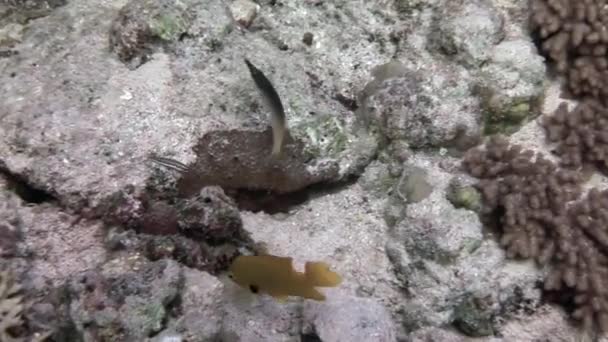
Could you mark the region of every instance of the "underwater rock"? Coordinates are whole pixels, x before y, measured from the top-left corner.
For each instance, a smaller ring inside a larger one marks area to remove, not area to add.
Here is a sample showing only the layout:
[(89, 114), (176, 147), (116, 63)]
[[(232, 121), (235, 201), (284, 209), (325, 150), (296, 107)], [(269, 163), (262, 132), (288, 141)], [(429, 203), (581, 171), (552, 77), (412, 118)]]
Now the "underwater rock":
[[(384, 198), (377, 199), (370, 195), (356, 183), (339, 191), (316, 197), (305, 203), (291, 213), (282, 217), (260, 213), (242, 212), (245, 229), (250, 233), (253, 240), (264, 242), (267, 251), (275, 255), (293, 257), (296, 270), (302, 271), (305, 261), (324, 261), (345, 280), (337, 288), (320, 288), (327, 298), (325, 303), (319, 303), (318, 310), (331, 303), (333, 296), (337, 297), (335, 304), (341, 303), (348, 298), (356, 301), (355, 305), (362, 305), (357, 297), (381, 301), (382, 305), (378, 303), (370, 304), (379, 310), (383, 306), (395, 322), (399, 322), (399, 315), (400, 306), (403, 301), (403, 293), (397, 286), (398, 282), (392, 270), (392, 266), (382, 247), (390, 237), (386, 233), (386, 227), (376, 213), (381, 209)], [(268, 318), (258, 318), (258, 315), (277, 314), (283, 320), (283, 313), (276, 314), (272, 298), (260, 300), (262, 307), (268, 312), (259, 312), (252, 308), (256, 331)], [(299, 310), (291, 314), (299, 339)], [(300, 300), (292, 299), (288, 303), (299, 304)], [(394, 330), (400, 330), (399, 323), (395, 323)], [(321, 317), (317, 317), (317, 324), (321, 326)], [(377, 324), (392, 324), (391, 321)], [(312, 335), (310, 331), (304, 331), (305, 334)]]
[[(117, 5), (106, 2), (81, 5), (71, 1), (24, 31), (18, 57), (0, 58), (0, 66), (5, 72), (0, 74), (0, 156), (7, 169), (37, 187), (55, 195), (65, 208), (119, 220), (111, 223), (137, 228), (144, 207), (141, 197), (146, 195), (157, 171), (146, 160), (150, 154), (174, 158), (188, 165), (196, 159), (192, 149), (206, 133), (215, 138), (206, 141), (216, 144), (227, 138), (245, 139), (232, 148), (206, 150), (224, 153), (217, 174), (233, 174), (252, 166), (260, 169), (248, 171), (274, 176), (284, 174), (284, 169), (277, 171), (268, 160), (267, 141), (268, 114), (243, 61), (247, 56), (271, 79), (285, 104), (290, 132), (303, 149), (296, 162), (288, 165), (290, 177), (278, 188), (271, 180), (253, 178), (246, 184), (264, 190), (294, 191), (315, 183), (339, 181), (349, 176), (359, 174), (374, 157), (378, 143), (376, 137), (355, 126), (351, 110), (334, 98), (337, 92), (345, 95), (369, 75), (366, 67), (353, 70), (352, 65), (361, 61), (361, 57), (378, 64), (390, 53), (362, 45), (337, 59), (322, 52), (316, 59), (302, 52), (287, 56), (266, 39), (267, 31), (250, 33), (246, 38), (236, 29), (222, 1), (183, 0), (178, 7), (164, 8), (174, 1), (152, 2), (145, 0), (134, 0), (125, 4), (129, 25), (121, 27)], [(167, 41), (157, 37), (152, 47), (145, 45), (144, 50), (129, 50), (132, 42), (126, 26), (143, 21), (166, 12), (176, 18), (177, 25), (168, 25)], [(108, 36), (114, 24), (127, 55), (141, 53), (149, 58), (135, 69), (129, 69), (117, 58), (108, 58)], [(343, 32), (355, 38), (367, 31), (368, 21), (357, 28), (324, 15), (324, 9), (311, 9), (320, 14), (327, 32)], [(280, 21), (303, 12), (299, 10), (276, 16), (263, 15), (267, 22)], [(339, 45), (341, 36), (326, 35), (322, 43), (329, 49)], [(230, 160), (236, 148), (243, 161), (254, 159), (255, 163), (241, 165)], [(301, 46), (302, 31), (293, 34)], [(181, 17), (190, 18), (187, 26), (181, 26)], [(221, 185), (241, 186), (226, 179)], [(295, 3), (291, 5), (302, 9), (308, 5)], [(127, 198), (119, 198), (130, 188)], [(38, 96), (40, 90), (49, 96)], [(305, 21), (317, 21), (306, 16)]]
[(492, 315), (481, 307), (484, 304), (479, 304), (481, 301), (474, 298), (466, 298), (454, 309), (454, 325), (462, 332), (469, 336), (475, 337), (493, 335), (492, 321)]
[(6, 258), (15, 256), (19, 248), (18, 242), (21, 238), (22, 233), (20, 227), (19, 207), (22, 205), (21, 200), (14, 193), (9, 190), (8, 183), (4, 178), (0, 176), (0, 257)]
[(432, 4), (432, 1), (426, 0), (395, 0), (393, 3), (395, 9), (399, 15), (406, 16), (411, 15), (413, 12), (421, 10), (424, 7)]
[[(118, 228), (112, 228), (108, 233), (106, 240), (106, 245), (112, 252), (126, 251), (133, 253), (139, 253), (151, 261), (155, 261), (165, 259), (173, 259), (181, 264), (191, 268), (208, 272), (211, 274), (216, 275), (227, 270), (229, 265), (235, 257), (239, 255), (235, 245), (229, 244), (216, 245), (212, 246), (203, 241), (197, 241), (185, 236), (178, 234), (160, 236), (137, 233), (133, 230), (122, 230)], [(242, 243), (238, 245), (242, 247), (249, 246), (248, 241)]]
[(230, 9), (235, 20), (243, 27), (248, 28), (251, 24), (255, 18), (260, 9), (260, 5), (250, 0), (234, 0), (230, 5)]
[(153, 203), (149, 204), (142, 215), (141, 221), (139, 224), (139, 230), (141, 233), (155, 235), (169, 235), (178, 233), (179, 228), (178, 219), (178, 211), (174, 206), (162, 201), (154, 201)]
[(403, 318), (407, 327), (414, 329), (429, 325), (436, 326), (453, 323), (456, 310), (461, 304), (464, 295), (480, 298), (488, 298), (489, 315), (497, 316), (510, 314), (512, 310), (506, 309), (513, 301), (534, 303), (540, 299), (540, 293), (534, 286), (541, 276), (531, 263), (508, 262), (503, 251), (496, 242), (483, 239), (482, 225), (476, 213), (466, 209), (456, 209), (446, 197), (454, 178), (439, 166), (446, 163), (446, 157), (432, 157), (418, 154), (409, 159), (404, 166), (405, 170), (412, 167), (424, 169), (427, 173), (427, 181), (432, 185), (433, 190), (428, 197), (417, 203), (401, 203), (403, 212), (401, 221), (396, 222), (389, 232), (390, 237), (385, 249), (394, 266), (394, 270), (403, 287), (410, 295), (403, 313)]
[(23, 25), (18, 24), (14, 23), (10, 23), (2, 27), (0, 25), (0, 47), (4, 48), (5, 47), (10, 47), (17, 43), (21, 41), (23, 37), (23, 33), (24, 29)]
[(428, 175), (425, 169), (418, 167), (405, 164), (407, 165), (403, 171), (401, 178), (395, 189), (398, 195), (407, 203), (415, 203), (420, 202), (429, 197), (433, 190), (432, 186), (427, 179)]
[(396, 330), (391, 315), (385, 307), (373, 299), (352, 297), (344, 295), (336, 295), (329, 298), (326, 303), (321, 304), (310, 302), (305, 302), (303, 310), (304, 322), (303, 332), (308, 333), (314, 331), (323, 342), (361, 341), (391, 342), (396, 340)]
[(3, 1), (0, 5), (0, 28), (6, 25), (8, 26), (13, 23), (17, 23), (21, 25), (25, 25), (31, 20), (44, 17), (50, 14), (54, 10), (63, 6), (67, 3), (67, 0), (39, 0), (35, 1), (27, 0), (12, 0), (8, 1)]
[[(535, 300), (531, 289), (537, 273), (504, 261), (497, 245), (477, 239), (478, 224), (447, 202), (445, 184), (434, 184), (437, 176), (447, 178), (457, 171), (441, 173), (415, 161), (416, 148), (467, 147), (480, 131), (479, 97), (470, 89), (474, 79), (464, 67), (448, 64), (451, 57), (423, 51), (432, 12), (476, 3), (461, 1), (401, 1), (382, 7), (375, 2), (321, 1), (259, 1), (260, 10), (246, 31), (239, 29), (225, 1), (210, 0), (159, 1), (123, 0), (90, 2), (70, 1), (39, 19), (26, 22), (11, 51), (0, 51), (0, 162), (0, 167), (56, 198), (48, 203), (30, 203), (19, 215), (25, 224), (9, 223), (24, 232), (19, 248), (29, 243), (23, 258), (0, 260), (0, 264), (31, 271), (25, 277), (33, 288), (45, 291), (57, 283), (58, 301), (70, 306), (73, 327), (67, 326), (55, 340), (132, 341), (206, 338), (227, 341), (299, 341), (302, 335), (302, 303), (295, 300), (284, 305), (263, 297), (245, 305), (226, 293), (220, 298), (219, 280), (234, 251), (248, 250), (248, 245), (216, 246), (175, 233), (183, 200), (196, 209), (187, 219), (194, 227), (219, 227), (221, 220), (197, 215), (205, 208), (197, 197), (206, 186), (221, 186), (230, 196), (239, 186), (296, 196), (292, 191), (310, 194), (308, 200), (278, 215), (243, 210), (244, 228), (273, 253), (292, 256), (298, 260), (325, 260), (347, 280), (334, 292), (356, 302), (348, 307), (362, 312), (352, 323), (324, 315), (319, 305), (314, 323), (320, 337), (342, 336), (325, 319), (347, 328), (374, 309), (384, 318), (376, 324), (391, 333), (425, 325), (445, 326), (452, 324), (453, 312), (465, 294), (494, 296), (491, 314), (502, 318), (503, 303), (518, 302), (514, 284), (522, 286), (525, 299)], [(242, 60), (247, 57), (269, 77), (283, 101), (296, 155), (285, 164), (269, 162), (271, 139), (267, 111)], [(405, 161), (430, 173), (425, 179), (433, 189), (417, 203), (406, 203), (390, 193)], [(204, 168), (207, 179), (193, 188), (192, 198), (179, 198), (176, 188), (180, 174), (155, 167), (146, 160), (152, 154)], [(488, 45), (490, 32), (477, 32), (481, 42), (459, 42), (457, 58), (487, 59), (474, 49)], [(360, 175), (374, 159), (368, 180), (334, 187), (328, 185)], [(388, 200), (395, 232), (392, 236), (379, 215)], [(73, 284), (72, 279), (87, 269), (98, 276), (87, 285)], [(219, 235), (227, 238), (236, 227), (236, 217), (229, 215), (231, 222)], [(383, 247), (391, 238), (397, 242), (389, 260)], [(119, 48), (109, 53), (109, 36), (112, 30)], [(60, 283), (68, 279), (76, 290), (63, 293)], [(204, 166), (193, 147), (202, 153), (213, 152)], [(314, 36), (310, 47), (301, 41), (307, 31)], [(47, 317), (50, 307), (41, 304), (38, 317)], [(176, 275), (175, 266), (185, 274), (187, 286)], [(352, 328), (371, 335), (374, 326)], [(426, 222), (431, 228), (426, 236), (419, 233)], [(442, 32), (449, 37), (462, 37), (462, 32)], [(168, 264), (166, 273), (150, 265)], [(111, 232), (104, 247), (101, 240), (108, 228)], [(132, 59), (126, 63), (117, 58), (117, 53)], [(370, 83), (373, 66), (381, 66)], [(414, 228), (405, 227), (404, 220), (413, 222)], [(460, 237), (473, 237), (469, 244)], [(408, 234), (421, 235), (417, 241)], [(444, 19), (456, 20), (453, 13)]]
[(493, 46), (499, 43), (504, 37), (504, 17), (496, 8), (491, 0), (457, 1), (442, 1), (435, 14), (434, 26), (429, 35), (430, 48), (437, 50), (468, 67), (477, 67), (488, 60)]
[(404, 140), (413, 148), (449, 146), (464, 149), (470, 147), (479, 133), (480, 128), (478, 122), (478, 100), (472, 94), (469, 83), (470, 78), (465, 70), (446, 65), (438, 64), (434, 66), (407, 69), (399, 71), (403, 76), (394, 78), (390, 78), (373, 87), (369, 88), (367, 94), (371, 94), (365, 100), (361, 109), (361, 114), (372, 127), (377, 127), (380, 131), (389, 141), (398, 140)]
[(339, 175), (339, 166), (335, 160), (319, 160), (304, 151), (304, 145), (299, 141), (287, 142), (283, 149), (284, 157), (278, 159), (270, 155), (272, 143), (271, 129), (262, 132), (237, 130), (225, 131), (214, 131), (204, 135), (194, 149), (198, 158), (187, 170), (179, 180), (177, 185), (181, 196), (187, 197), (197, 194), (203, 187), (215, 185), (230, 189), (265, 190), (280, 193), (294, 192), (313, 184), (325, 181), (336, 180)]
[(209, 186), (202, 189), (197, 196), (184, 200), (179, 202), (177, 212), (178, 223), (181, 232), (188, 236), (194, 237), (197, 239), (215, 242), (220, 242), (238, 238), (243, 236), (242, 225), (240, 214), (235, 202), (225, 194), (221, 187), (215, 186)]
[(484, 130), (486, 134), (502, 133), (509, 134), (519, 129), (521, 125), (540, 112), (540, 105), (543, 93), (546, 68), (543, 58), (538, 54), (532, 42), (526, 39), (502, 41), (493, 48), (489, 59), (479, 72), (478, 91), (481, 97), (484, 114)]
[[(48, 286), (58, 286), (82, 272), (100, 265), (105, 259), (107, 255), (103, 240), (103, 226), (101, 222), (93, 220), (83, 220), (76, 215), (66, 212), (47, 204), (32, 206), (20, 200), (12, 193), (3, 191), (0, 185), (0, 233), (3, 226), (8, 228), (8, 235), (1, 236), (0, 248), (10, 241), (2, 240), (7, 237), (14, 238), (19, 238), (11, 248), (22, 259), (27, 259), (27, 275), (23, 284), (37, 290), (41, 290)], [(9, 261), (15, 266), (20, 263), (15, 259)]]
[(480, 244), (482, 238), (481, 223), (475, 213), (467, 210), (454, 208), (445, 196), (446, 189), (452, 176), (438, 168), (438, 159), (417, 156), (405, 162), (403, 180), (395, 191), (401, 198), (405, 210), (404, 219), (393, 228), (390, 234), (393, 238), (390, 243), (403, 245), (409, 252), (417, 258), (431, 259), (441, 263), (449, 263), (474, 246)]
[[(122, 7), (113, 21), (110, 29), (109, 42), (110, 49), (117, 55), (119, 59), (131, 68), (136, 68), (149, 60), (154, 51), (158, 51), (166, 44), (173, 45), (188, 35), (195, 36), (201, 33), (200, 30), (215, 24), (219, 26), (214, 30), (206, 30), (207, 39), (216, 39), (221, 40), (222, 36), (220, 28), (230, 26), (230, 20), (226, 13), (215, 11), (211, 12), (218, 3), (214, 1), (210, 2), (166, 0), (159, 1), (141, 0), (130, 0), (126, 5)], [(204, 27), (199, 27), (202, 22)]]
[(359, 181), (363, 189), (378, 197), (382, 198), (391, 192), (394, 185), (398, 182), (398, 178), (392, 176), (388, 165), (385, 164), (378, 161), (374, 161), (366, 168)]
[[(554, 306), (547, 305), (540, 307), (535, 313), (520, 313), (511, 320), (501, 324), (498, 336), (478, 337), (474, 341), (485, 342), (512, 341), (541, 341), (546, 340), (549, 335), (552, 341), (574, 341), (584, 339), (585, 334), (581, 334), (581, 332), (576, 330), (568, 320), (565, 312)], [(439, 327), (425, 327), (412, 332), (409, 336), (408, 341), (417, 342), (439, 341), (452, 342), (464, 342), (471, 341), (471, 337), (465, 336), (454, 329), (443, 328)]]
[(184, 269), (184, 291), (180, 294), (181, 302), (181, 316), (177, 319), (170, 319), (167, 324), (167, 330), (173, 330), (180, 333), (180, 337), (186, 341), (193, 342), (203, 342), (215, 340), (221, 331), (223, 315), (223, 307), (224, 303), (223, 296), (224, 286), (217, 278), (205, 272), (189, 269)]
[(70, 282), (70, 292), (73, 299), (70, 305), (70, 315), (76, 327), (85, 340), (106, 341), (121, 341), (142, 340), (163, 330), (171, 310), (183, 286), (184, 281), (182, 270), (177, 262), (170, 260), (162, 260), (151, 262), (135, 255), (125, 256), (111, 260), (105, 264), (100, 272), (92, 271), (81, 277)]
[(248, 291), (231, 282), (226, 285), (224, 296), (223, 314), (219, 341), (257, 341), (262, 340), (270, 342), (299, 341), (299, 336), (301, 324), (301, 303), (294, 301), (289, 301), (285, 303), (278, 303), (275, 299), (268, 296), (256, 297)]
[(482, 204), (482, 199), (481, 194), (475, 187), (470, 184), (467, 184), (456, 177), (452, 181), (447, 191), (446, 197), (452, 204), (456, 208), (463, 208), (477, 212), (481, 212)]

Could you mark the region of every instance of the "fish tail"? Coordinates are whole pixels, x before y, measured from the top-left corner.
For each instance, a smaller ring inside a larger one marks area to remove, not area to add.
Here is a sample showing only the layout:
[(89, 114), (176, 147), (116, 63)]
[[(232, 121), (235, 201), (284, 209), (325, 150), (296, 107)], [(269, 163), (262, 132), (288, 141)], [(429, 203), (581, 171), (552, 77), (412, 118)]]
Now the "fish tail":
[(160, 157), (156, 156), (149, 156), (148, 159), (158, 164), (169, 168), (180, 172), (185, 172), (188, 170), (188, 166), (176, 160), (169, 158)]
[(342, 282), (342, 278), (338, 274), (334, 272), (329, 269), (329, 265), (323, 262), (307, 262), (305, 266), (305, 272), (306, 278), (310, 281), (313, 286), (326, 287), (334, 287), (338, 285)]
[(322, 293), (313, 287), (312, 287), (305, 289), (303, 293), (299, 294), (304, 298), (311, 299), (319, 301), (324, 301), (327, 297)]
[(273, 132), (273, 141), (272, 156), (277, 157), (281, 156), (282, 148), (283, 136), (283, 132), (276, 129), (274, 129)]

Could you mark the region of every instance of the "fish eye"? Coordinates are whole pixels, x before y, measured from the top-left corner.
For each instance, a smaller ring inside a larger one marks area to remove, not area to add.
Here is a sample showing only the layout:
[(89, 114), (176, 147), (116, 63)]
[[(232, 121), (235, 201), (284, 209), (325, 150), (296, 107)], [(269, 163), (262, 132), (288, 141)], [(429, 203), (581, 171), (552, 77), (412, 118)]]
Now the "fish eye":
[(255, 285), (251, 284), (253, 285), (249, 285), (249, 288), (251, 292), (257, 294), (259, 291), (259, 287)]
[(228, 276), (230, 279), (234, 279), (234, 275), (232, 274), (228, 274)]

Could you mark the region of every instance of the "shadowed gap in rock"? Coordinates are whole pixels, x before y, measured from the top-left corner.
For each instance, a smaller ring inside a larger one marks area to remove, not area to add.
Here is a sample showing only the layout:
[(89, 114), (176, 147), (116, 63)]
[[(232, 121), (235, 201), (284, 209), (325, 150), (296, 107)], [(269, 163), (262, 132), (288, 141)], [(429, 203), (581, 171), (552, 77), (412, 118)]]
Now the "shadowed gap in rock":
[(57, 198), (49, 192), (32, 185), (22, 176), (11, 172), (0, 164), (0, 177), (4, 177), (8, 183), (8, 188), (21, 198), (25, 202), (33, 204), (39, 204), (51, 202), (56, 202)]
[(228, 190), (227, 194), (235, 200), (239, 209), (249, 211), (254, 213), (263, 212), (268, 214), (287, 213), (295, 207), (299, 206), (313, 199), (342, 191), (345, 188), (352, 185), (358, 181), (359, 176), (352, 176), (344, 180), (337, 182), (326, 182), (314, 184), (296, 192), (282, 194), (263, 190), (248, 190), (244, 189)]
[(322, 340), (316, 333), (312, 332), (310, 333), (303, 333), (299, 336), (301, 337), (300, 341), (303, 342), (322, 342)]

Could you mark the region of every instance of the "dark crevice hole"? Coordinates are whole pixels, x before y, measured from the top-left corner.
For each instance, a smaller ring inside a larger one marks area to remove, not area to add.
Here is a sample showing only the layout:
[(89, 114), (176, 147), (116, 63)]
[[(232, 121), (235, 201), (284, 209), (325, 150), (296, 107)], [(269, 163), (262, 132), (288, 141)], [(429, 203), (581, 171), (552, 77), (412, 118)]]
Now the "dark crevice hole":
[(352, 98), (350, 98), (340, 93), (337, 93), (334, 97), (334, 99), (344, 106), (344, 107), (353, 112), (357, 110), (359, 106), (358, 105), (356, 99)]
[(290, 193), (284, 194), (277, 193), (265, 190), (247, 190), (243, 189), (228, 191), (227, 192), (235, 201), (239, 209), (254, 212), (264, 212), (268, 214), (287, 213), (292, 209), (305, 203), (311, 199), (338, 192), (353, 184), (358, 180), (358, 176), (352, 176), (342, 181), (333, 183), (325, 182), (312, 185), (304, 189)]
[(19, 196), (24, 201), (28, 203), (38, 204), (50, 202), (56, 202), (57, 200), (50, 192), (36, 187), (32, 185), (25, 179), (22, 176), (15, 174), (0, 166), (0, 175), (4, 177), (7, 180), (9, 189)]
[(310, 332), (312, 333), (302, 333), (301, 336), (301, 342), (322, 342), (321, 338), (314, 332)]

